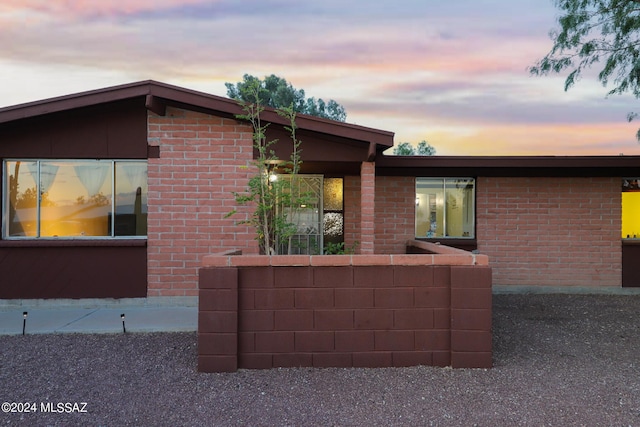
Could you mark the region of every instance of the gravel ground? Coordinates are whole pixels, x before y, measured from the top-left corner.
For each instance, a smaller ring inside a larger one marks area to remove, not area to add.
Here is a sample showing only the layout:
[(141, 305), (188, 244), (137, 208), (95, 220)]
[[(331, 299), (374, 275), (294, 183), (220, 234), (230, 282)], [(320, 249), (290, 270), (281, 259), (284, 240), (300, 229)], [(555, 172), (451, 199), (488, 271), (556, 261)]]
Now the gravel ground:
[[(99, 425), (103, 426), (256, 425), (460, 425), (609, 426), (640, 425), (640, 296), (549, 295), (495, 295), (494, 300), (494, 368), (489, 370), (421, 367), (380, 369), (280, 369), (261, 371), (241, 371), (231, 374), (205, 374), (196, 372), (196, 333), (0, 336), (0, 402), (35, 403), (36, 413), (0, 413), (0, 425)], [(56, 409), (87, 412), (43, 413), (41, 405), (48, 402)], [(57, 403), (71, 403), (59, 408)]]

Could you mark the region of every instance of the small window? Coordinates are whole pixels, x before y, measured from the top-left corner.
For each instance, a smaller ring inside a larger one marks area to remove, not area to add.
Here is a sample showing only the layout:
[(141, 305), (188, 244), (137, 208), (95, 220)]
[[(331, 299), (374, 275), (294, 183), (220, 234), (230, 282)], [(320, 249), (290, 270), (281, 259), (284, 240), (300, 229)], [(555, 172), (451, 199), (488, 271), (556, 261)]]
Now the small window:
[(326, 252), (328, 248), (339, 248), (335, 245), (344, 245), (344, 189), (343, 178), (337, 177), (332, 178), (324, 178), (323, 185), (323, 227), (324, 231), (323, 240)]
[(147, 161), (83, 160), (6, 160), (4, 164), (4, 179), (3, 238), (90, 238), (147, 236)]
[(471, 178), (416, 178), (416, 222), (416, 238), (475, 238), (475, 180)]

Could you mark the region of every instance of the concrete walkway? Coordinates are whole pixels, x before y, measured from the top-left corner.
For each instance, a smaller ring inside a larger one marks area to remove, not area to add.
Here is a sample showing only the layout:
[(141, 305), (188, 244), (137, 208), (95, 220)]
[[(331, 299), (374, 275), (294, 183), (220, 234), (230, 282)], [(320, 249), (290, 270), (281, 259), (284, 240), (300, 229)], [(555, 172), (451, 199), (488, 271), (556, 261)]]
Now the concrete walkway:
[(25, 323), (25, 334), (76, 333), (123, 333), (123, 319), (126, 332), (189, 332), (197, 330), (197, 298), (133, 298), (117, 300), (0, 300), (0, 335), (18, 335), (23, 333), (23, 323)]
[[(111, 299), (9, 300), (0, 300), (0, 335), (22, 335), (24, 317), (22, 313), (27, 312), (25, 334), (78, 333), (123, 333), (123, 328), (121, 315), (124, 314), (126, 332), (190, 332), (197, 331), (197, 297), (152, 297), (148, 298)], [(640, 288), (582, 287), (510, 286), (493, 286), (493, 294), (550, 294), (557, 293), (580, 294), (622, 295), (640, 295)]]

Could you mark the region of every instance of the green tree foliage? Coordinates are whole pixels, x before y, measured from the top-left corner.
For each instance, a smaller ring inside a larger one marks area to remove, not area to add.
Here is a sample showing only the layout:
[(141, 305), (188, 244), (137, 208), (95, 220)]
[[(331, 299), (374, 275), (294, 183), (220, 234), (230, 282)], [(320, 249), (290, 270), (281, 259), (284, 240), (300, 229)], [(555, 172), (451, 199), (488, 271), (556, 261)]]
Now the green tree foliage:
[[(631, 92), (636, 98), (640, 98), (640, 0), (555, 0), (556, 6), (561, 12), (558, 22), (561, 27), (549, 33), (554, 43), (549, 53), (529, 69), (533, 75), (544, 75), (571, 70), (565, 81), (565, 90), (571, 88), (579, 79), (584, 71), (597, 64), (600, 69), (598, 79), (605, 86), (613, 84), (607, 95)], [(636, 117), (637, 113), (629, 113), (628, 118), (629, 122)], [(640, 130), (636, 135), (640, 140)]]
[[(306, 98), (304, 89), (298, 90), (283, 78), (274, 75), (266, 76), (263, 80), (251, 75), (245, 74), (242, 81), (234, 84), (225, 82), (228, 97), (246, 103), (257, 103), (261, 105), (278, 109), (291, 107), (295, 113), (306, 114), (343, 122), (347, 119), (344, 107), (332, 99), (327, 102), (320, 98)], [(257, 95), (251, 90), (246, 90), (251, 87), (258, 87)]]
[(393, 154), (403, 156), (432, 156), (436, 154), (436, 149), (427, 142), (423, 140), (415, 147), (408, 142), (403, 142), (399, 144), (393, 148)]

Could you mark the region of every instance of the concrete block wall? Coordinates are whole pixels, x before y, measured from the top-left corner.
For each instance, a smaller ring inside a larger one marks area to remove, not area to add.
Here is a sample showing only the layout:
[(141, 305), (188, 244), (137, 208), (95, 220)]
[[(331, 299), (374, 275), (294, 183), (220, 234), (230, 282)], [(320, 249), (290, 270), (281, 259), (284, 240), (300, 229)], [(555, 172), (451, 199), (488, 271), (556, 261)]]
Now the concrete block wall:
[(234, 120), (176, 108), (168, 108), (165, 117), (148, 112), (148, 145), (159, 146), (160, 157), (149, 159), (148, 164), (148, 296), (197, 296), (198, 270), (203, 256), (230, 248), (240, 248), (245, 253), (258, 253), (258, 248), (254, 231), (251, 227), (235, 224), (250, 214), (251, 207), (240, 207), (239, 213), (230, 218), (224, 216), (236, 206), (232, 191), (244, 191), (252, 170), (243, 167), (250, 165), (252, 158), (252, 132), (250, 126)]
[(489, 256), (492, 261), (494, 285), (595, 286), (621, 286), (622, 266), (621, 227), (621, 178), (498, 178), (478, 177), (477, 182), (476, 229), (478, 248), (480, 252)]
[(207, 257), (208, 266), (200, 270), (200, 285), (198, 331), (198, 370), (206, 372), (232, 372), (239, 368), (262, 369), (277, 367), (383, 367), (423, 365), (484, 368), (492, 366), (491, 302), (491, 269), (486, 258), (481, 258), (482, 264), (469, 254), (439, 255), (371, 255), (268, 257)]

